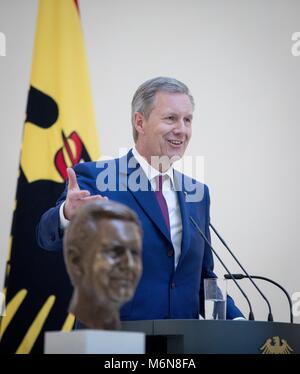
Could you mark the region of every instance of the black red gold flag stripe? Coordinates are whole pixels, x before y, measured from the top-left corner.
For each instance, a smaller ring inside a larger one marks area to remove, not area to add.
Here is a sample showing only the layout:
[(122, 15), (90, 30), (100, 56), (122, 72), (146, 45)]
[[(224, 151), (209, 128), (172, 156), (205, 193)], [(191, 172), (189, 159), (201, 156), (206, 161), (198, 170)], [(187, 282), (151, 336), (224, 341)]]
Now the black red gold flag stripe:
[(73, 316), (68, 314), (67, 309), (71, 293), (71, 286), (65, 270), (62, 253), (47, 252), (38, 247), (35, 235), (35, 228), (42, 214), (53, 205), (63, 190), (66, 177), (66, 168), (79, 162), (98, 159), (100, 155), (86, 59), (77, 0), (40, 0), (38, 13), (30, 83), (24, 127), (15, 205), (13, 218), (5, 284), (7, 309), (0, 326), (0, 351), (15, 353), (39, 353), (43, 351), (43, 331), (48, 330), (71, 330), (74, 320)]

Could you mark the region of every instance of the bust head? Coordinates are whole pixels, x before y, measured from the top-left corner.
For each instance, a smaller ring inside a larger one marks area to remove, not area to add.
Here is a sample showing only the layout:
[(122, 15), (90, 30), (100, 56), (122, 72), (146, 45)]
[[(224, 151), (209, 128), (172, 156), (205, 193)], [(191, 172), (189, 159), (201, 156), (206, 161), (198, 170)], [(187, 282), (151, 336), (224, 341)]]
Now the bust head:
[(104, 329), (117, 329), (120, 323), (119, 318), (119, 308), (133, 296), (134, 292), (142, 271), (141, 256), (142, 241), (141, 226), (135, 213), (125, 205), (108, 200), (104, 200), (83, 205), (78, 211), (70, 223), (64, 235), (64, 256), (66, 265), (74, 290), (69, 310), (84, 324), (89, 328)]

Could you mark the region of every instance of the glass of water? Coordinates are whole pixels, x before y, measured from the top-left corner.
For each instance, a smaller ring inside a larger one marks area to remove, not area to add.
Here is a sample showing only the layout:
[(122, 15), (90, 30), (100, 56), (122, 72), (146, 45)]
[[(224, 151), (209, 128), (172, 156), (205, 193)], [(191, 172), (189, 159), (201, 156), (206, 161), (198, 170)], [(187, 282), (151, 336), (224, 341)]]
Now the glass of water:
[(226, 313), (227, 291), (227, 283), (226, 279), (220, 278), (204, 278), (204, 288), (205, 310), (205, 319), (224, 320), (226, 319)]

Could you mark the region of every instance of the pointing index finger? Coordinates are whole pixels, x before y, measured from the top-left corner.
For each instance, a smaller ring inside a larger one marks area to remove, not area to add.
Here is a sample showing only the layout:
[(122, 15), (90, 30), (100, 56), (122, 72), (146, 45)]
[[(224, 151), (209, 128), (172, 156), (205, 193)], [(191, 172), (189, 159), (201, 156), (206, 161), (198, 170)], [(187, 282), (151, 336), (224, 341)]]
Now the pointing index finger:
[(69, 181), (68, 190), (79, 190), (79, 187), (77, 183), (77, 180), (75, 172), (72, 168), (67, 168), (68, 178), (69, 176)]

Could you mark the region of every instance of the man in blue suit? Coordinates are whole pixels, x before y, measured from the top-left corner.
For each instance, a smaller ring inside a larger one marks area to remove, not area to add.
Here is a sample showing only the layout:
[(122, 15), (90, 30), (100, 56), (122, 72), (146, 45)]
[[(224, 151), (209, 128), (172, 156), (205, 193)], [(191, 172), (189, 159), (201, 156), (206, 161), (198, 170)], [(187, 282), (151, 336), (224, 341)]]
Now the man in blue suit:
[[(175, 79), (160, 77), (144, 82), (136, 92), (132, 101), (132, 122), (135, 145), (125, 156), (114, 160), (78, 164), (74, 169), (68, 169), (69, 182), (55, 207), (47, 211), (41, 218), (37, 231), (39, 246), (49, 250), (62, 250), (63, 230), (75, 214), (78, 207), (90, 201), (106, 198), (121, 202), (134, 210), (142, 223), (143, 231), (143, 273), (133, 298), (121, 310), (121, 320), (166, 319), (198, 319), (204, 308), (203, 278), (214, 277), (212, 252), (190, 222), (190, 216), (194, 219), (209, 239), (209, 214), (210, 202), (208, 187), (173, 169), (173, 163), (183, 156), (192, 134), (192, 124), (194, 101), (187, 86)], [(232, 319), (243, 316), (229, 296), (227, 302), (227, 318)]]

